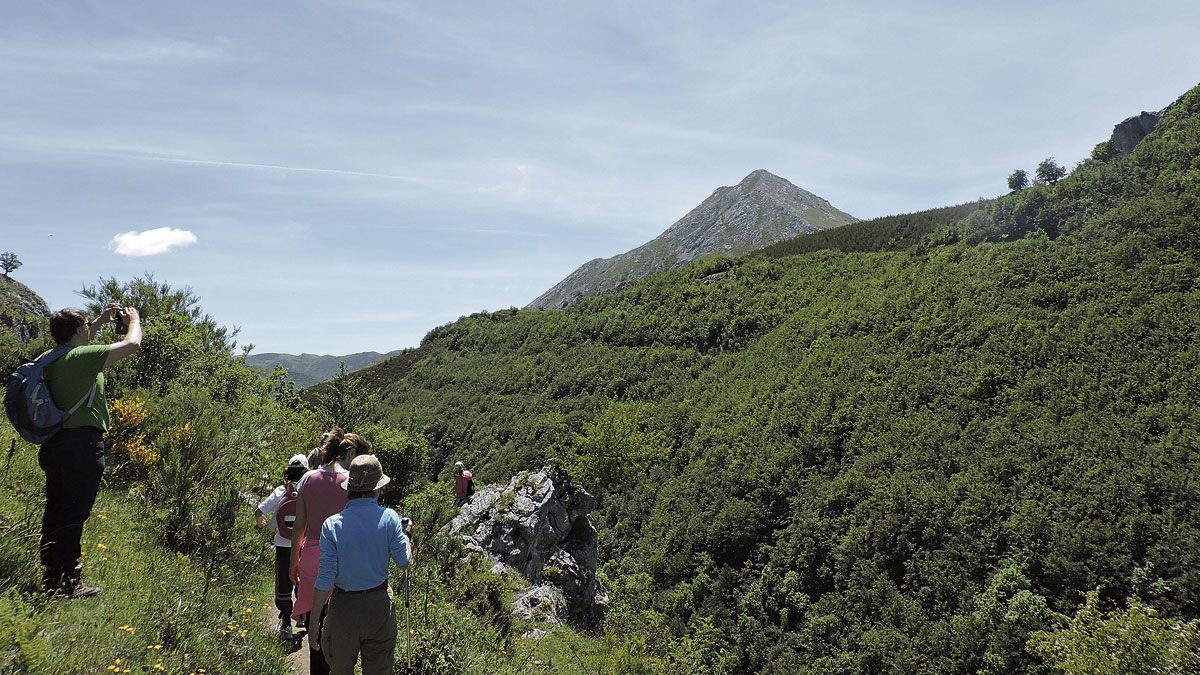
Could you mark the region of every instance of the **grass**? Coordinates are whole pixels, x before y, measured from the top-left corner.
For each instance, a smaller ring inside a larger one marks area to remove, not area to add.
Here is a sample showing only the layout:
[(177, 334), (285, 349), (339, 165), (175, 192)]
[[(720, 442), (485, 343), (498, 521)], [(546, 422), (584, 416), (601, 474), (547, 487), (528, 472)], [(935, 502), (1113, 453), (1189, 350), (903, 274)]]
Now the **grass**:
[(264, 554), (261, 570), (232, 570), (218, 561), (196, 560), (166, 550), (147, 529), (144, 508), (137, 498), (114, 486), (103, 486), (83, 536), (84, 582), (104, 589), (100, 596), (72, 601), (46, 598), (39, 592), (40, 570), (37, 560), (37, 539), (41, 516), (43, 475), (36, 463), (36, 448), (20, 443), (0, 482), (0, 581), (21, 593), (18, 599), (7, 598), (29, 614), (23, 621), (38, 628), (22, 642), (19, 627), (0, 634), (0, 671), (30, 673), (205, 673), (272, 675), (286, 673), (282, 647), (262, 622), (263, 606), (272, 603), (269, 558)]
[[(72, 675), (86, 673), (284, 675), (289, 672), (283, 647), (266, 618), (274, 615), (272, 558), (267, 535), (262, 535), (262, 553), (249, 569), (231, 568), (226, 560), (188, 557), (162, 547), (137, 489), (115, 484), (104, 484), (83, 536), (84, 582), (104, 589), (100, 596), (77, 600), (48, 599), (39, 592), (38, 533), (43, 505), (44, 476), (36, 464), (36, 448), (20, 442), (9, 466), (0, 461), (0, 586), (0, 641), (0, 673)], [(470, 575), (440, 580), (433, 567), (426, 563), (413, 570), (413, 605), (407, 617), (402, 604), (403, 575), (394, 569), (392, 579), (401, 631), (397, 645), (397, 673), (577, 673), (668, 672), (661, 662), (647, 657), (640, 645), (585, 636), (565, 627), (516, 623), (510, 640), (498, 631), (488, 612), (507, 613), (507, 606), (468, 609), (453, 598)], [(484, 570), (475, 582), (486, 586), (506, 583)], [(520, 637), (533, 627), (550, 631), (541, 640)], [(252, 509), (248, 504), (237, 528), (252, 528)], [(410, 649), (414, 667), (406, 669)]]

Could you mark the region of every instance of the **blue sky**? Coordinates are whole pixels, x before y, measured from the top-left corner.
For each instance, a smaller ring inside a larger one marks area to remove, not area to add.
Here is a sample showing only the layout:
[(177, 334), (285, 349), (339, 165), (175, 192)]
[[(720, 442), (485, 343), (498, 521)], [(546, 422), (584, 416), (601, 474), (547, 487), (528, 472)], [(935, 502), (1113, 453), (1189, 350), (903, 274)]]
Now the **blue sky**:
[(585, 261), (623, 252), (655, 236), (716, 189), (764, 167), (863, 219), (1001, 194), (1007, 174), (1050, 156), (1071, 167), (1126, 116), (1163, 107), (1198, 82), (1200, 2), (1157, 2), (505, 2), (413, 3), (394, 0), (251, 2), (44, 2), (9, 3), (0, 30), (0, 248), (17, 252), (25, 265), (14, 274), (57, 307), (79, 303), (75, 290), (104, 276), (127, 278), (145, 272), (201, 295), (205, 309), (262, 351), (344, 353), (414, 346), (429, 329), (473, 311), (524, 305)]

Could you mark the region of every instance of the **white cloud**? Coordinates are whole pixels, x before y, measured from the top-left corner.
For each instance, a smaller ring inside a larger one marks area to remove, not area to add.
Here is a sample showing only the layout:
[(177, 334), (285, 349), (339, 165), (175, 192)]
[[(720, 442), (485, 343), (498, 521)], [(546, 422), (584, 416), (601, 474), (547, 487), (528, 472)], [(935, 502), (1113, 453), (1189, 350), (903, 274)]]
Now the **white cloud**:
[(176, 228), (162, 227), (140, 232), (132, 231), (118, 234), (114, 236), (110, 244), (117, 254), (132, 257), (141, 257), (162, 254), (176, 248), (181, 248), (197, 243), (198, 239), (193, 232)]

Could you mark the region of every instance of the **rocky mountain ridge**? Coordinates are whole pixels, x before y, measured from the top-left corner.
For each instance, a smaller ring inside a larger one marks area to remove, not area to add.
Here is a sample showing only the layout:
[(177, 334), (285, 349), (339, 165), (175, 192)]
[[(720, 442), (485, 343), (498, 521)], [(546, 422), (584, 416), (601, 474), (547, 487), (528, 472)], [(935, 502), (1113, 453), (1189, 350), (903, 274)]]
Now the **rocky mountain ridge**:
[(741, 255), (787, 239), (857, 221), (854, 217), (835, 208), (827, 201), (762, 168), (751, 173), (735, 186), (721, 186), (707, 199), (653, 240), (628, 252), (609, 258), (589, 261), (529, 304), (529, 308), (557, 309), (568, 306), (587, 296), (616, 290), (657, 272), (680, 267), (704, 255), (716, 253), (733, 256)]

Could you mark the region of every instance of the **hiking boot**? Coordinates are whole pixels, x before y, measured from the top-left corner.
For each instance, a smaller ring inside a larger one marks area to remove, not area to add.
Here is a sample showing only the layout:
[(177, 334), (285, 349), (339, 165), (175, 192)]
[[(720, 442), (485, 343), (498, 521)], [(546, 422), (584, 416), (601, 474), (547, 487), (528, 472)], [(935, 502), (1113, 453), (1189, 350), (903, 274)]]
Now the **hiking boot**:
[(71, 599), (76, 599), (94, 596), (101, 593), (101, 589), (97, 587), (80, 584), (69, 590), (64, 589), (64, 596)]
[(60, 594), (64, 593), (64, 575), (60, 573), (50, 573), (48, 572), (43, 574), (43, 592), (48, 595)]
[(95, 596), (101, 592), (101, 588), (84, 585), (81, 581), (81, 568), (77, 566), (74, 570), (64, 574), (62, 578), (62, 596), (69, 599), (74, 599)]
[(281, 623), (279, 630), (279, 635), (281, 640), (288, 641), (293, 638), (293, 633), (292, 628), (290, 623)]

